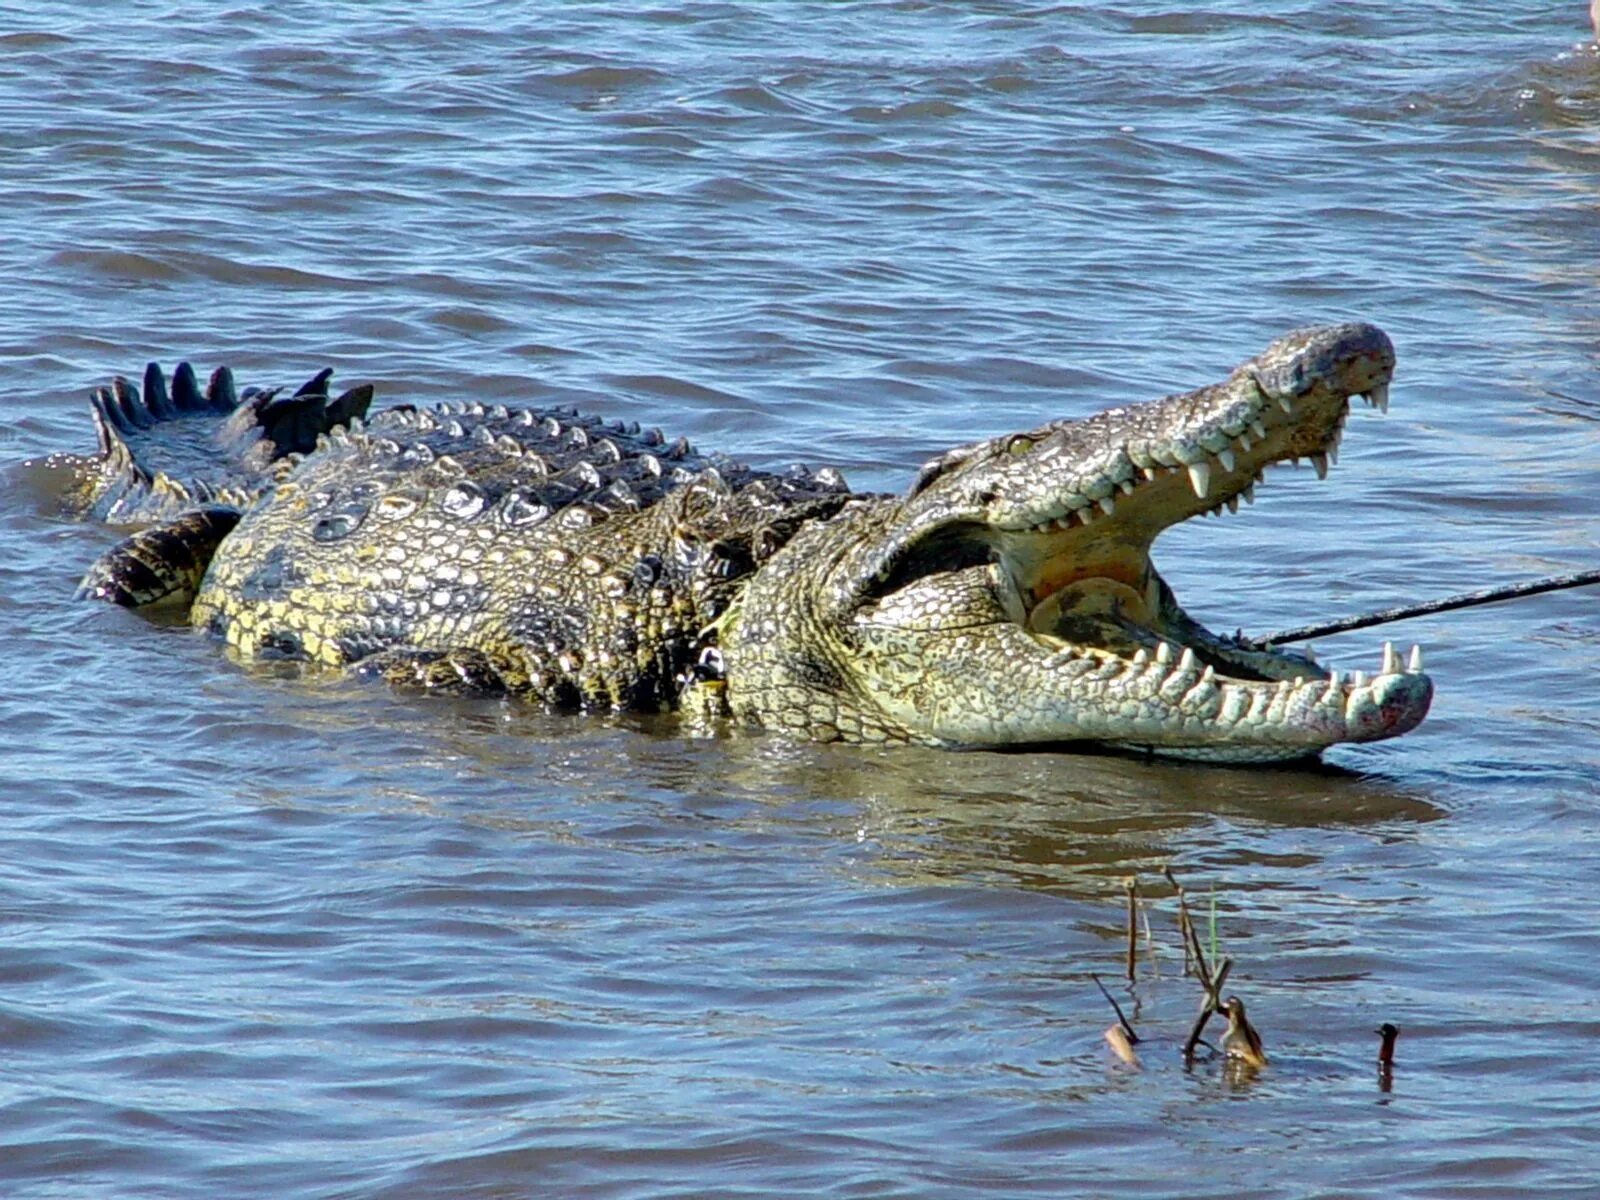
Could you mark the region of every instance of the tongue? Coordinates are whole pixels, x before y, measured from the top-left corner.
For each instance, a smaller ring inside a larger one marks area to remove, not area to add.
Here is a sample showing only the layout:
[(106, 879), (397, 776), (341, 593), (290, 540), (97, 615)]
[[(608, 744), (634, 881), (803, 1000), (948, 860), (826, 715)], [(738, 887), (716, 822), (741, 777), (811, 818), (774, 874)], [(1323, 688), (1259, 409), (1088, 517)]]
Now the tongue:
[(1129, 635), (1128, 625), (1151, 626), (1154, 620), (1139, 590), (1117, 580), (1101, 577), (1073, 581), (1047, 596), (1031, 609), (1026, 625), (1030, 632), (1062, 640), (1131, 654), (1142, 642)]

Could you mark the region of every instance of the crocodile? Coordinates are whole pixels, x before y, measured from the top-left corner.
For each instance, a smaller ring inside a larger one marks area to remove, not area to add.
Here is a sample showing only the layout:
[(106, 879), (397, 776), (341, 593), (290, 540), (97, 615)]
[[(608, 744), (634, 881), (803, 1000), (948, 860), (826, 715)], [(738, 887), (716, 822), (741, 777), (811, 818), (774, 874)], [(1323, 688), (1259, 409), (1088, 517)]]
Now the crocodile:
[(1307, 458), (1325, 476), (1355, 397), (1386, 412), (1395, 350), (1378, 327), (1349, 323), (1290, 331), (1213, 385), (959, 446), (929, 461), (902, 495), (851, 492), (835, 469), (757, 470), (647, 429), (560, 409), (453, 403), (372, 410), (370, 387), (331, 395), (326, 371), (293, 394), (237, 388), (224, 367), (204, 387), (190, 366), (146, 369), (143, 389), (123, 379), (92, 394), (98, 452), (53, 458), (70, 509), (134, 529), (89, 569), (77, 594), (133, 607), (175, 610), (244, 660), (290, 659), (431, 692), (512, 697), (556, 709), (669, 711), (815, 740), (979, 748), (1080, 745), (1208, 761), (1271, 762), (1407, 733), (1426, 717), (1433, 691), (1416, 647), (1406, 658), (1386, 644), (1374, 673), (1329, 671), (1307, 654), (1215, 634), (1187, 613), (1149, 558), (1153, 540), (1176, 522), (1248, 503), (1267, 466)]

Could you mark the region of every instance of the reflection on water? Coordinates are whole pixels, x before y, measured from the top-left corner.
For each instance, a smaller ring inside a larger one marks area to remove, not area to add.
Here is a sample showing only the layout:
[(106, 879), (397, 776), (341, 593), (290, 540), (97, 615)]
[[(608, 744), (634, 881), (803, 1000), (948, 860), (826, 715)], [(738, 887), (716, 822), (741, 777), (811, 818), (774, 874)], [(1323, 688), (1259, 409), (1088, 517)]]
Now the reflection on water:
[[(1600, 655), (1590, 594), (1578, 591), (1407, 623), (1440, 684), (1430, 721), (1399, 743), (1338, 749), (1325, 767), (1239, 770), (1090, 755), (892, 752), (689, 735), (666, 720), (557, 718), (488, 703), (424, 702), (287, 669), (241, 669), (201, 637), (68, 600), (109, 532), (61, 521), (37, 472), (7, 464), (0, 488), (0, 793), (0, 1188), (7, 1196), (846, 1195), (1582, 1195), (1592, 1186), (1596, 927), (1594, 825)], [(525, 10), (493, 0), (440, 15), (337, 3), (187, 13), (35, 3), (0, 32), (1, 459), (90, 449), (84, 391), (150, 359), (232, 365), (244, 381), (291, 382), (327, 364), (391, 402), (574, 402), (767, 465), (833, 463), (859, 488), (904, 488), (926, 456), (953, 444), (1210, 381), (1292, 323), (1362, 317), (1387, 328), (1400, 350), (1391, 414), (1356, 413), (1334, 475), (1272, 471), (1251, 511), (1165, 534), (1156, 557), (1190, 607), (1215, 627), (1260, 631), (1590, 563), (1596, 548), (1595, 123), (1600, 67), (1577, 8), (1262, 4), (1240, 12), (792, 3)], [(1220, 943), (1273, 1061), (1250, 1079), (1176, 1055), (1199, 998), (1182, 973), (1167, 863)], [(1124, 876), (1141, 878), (1155, 947), (1119, 994), (1142, 1033), (1140, 1072), (1114, 1062), (1100, 1037), (1111, 1017), (1089, 974), (1118, 977)], [(1319, 644), (1324, 662), (1371, 670), (1383, 633)], [(1374, 1028), (1403, 1027), (1392, 1092), (1377, 1090)]]
[(848, 805), (857, 838), (881, 856), (881, 868), (896, 880), (917, 882), (986, 880), (1073, 896), (1098, 897), (1125, 874), (1158, 872), (1161, 866), (1202, 851), (1217, 818), (1236, 817), (1276, 830), (1382, 825), (1387, 831), (1444, 815), (1420, 793), (1327, 766), (1261, 771), (1220, 768), (1202, 770), (1106, 755), (947, 753), (918, 749), (891, 752), (746, 744), (718, 750), (733, 760), (716, 773), (752, 796), (801, 796)]

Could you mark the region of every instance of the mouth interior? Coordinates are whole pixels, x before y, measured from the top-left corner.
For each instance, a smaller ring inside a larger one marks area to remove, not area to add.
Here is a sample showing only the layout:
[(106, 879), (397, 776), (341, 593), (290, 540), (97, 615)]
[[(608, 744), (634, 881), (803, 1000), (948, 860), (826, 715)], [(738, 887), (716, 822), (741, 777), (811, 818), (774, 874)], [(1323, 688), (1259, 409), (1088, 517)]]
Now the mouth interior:
[[(1232, 680), (1258, 682), (1328, 677), (1307, 654), (1245, 647), (1214, 634), (1186, 614), (1151, 562), (1150, 547), (1161, 531), (1192, 517), (1238, 510), (1240, 504), (1253, 502), (1254, 489), (1268, 466), (1309, 458), (1321, 478), (1336, 455), (1348, 409), (1349, 396), (1324, 395), (1301, 400), (1264, 420), (1256, 420), (1240, 439), (1198, 462), (1144, 467), (1113, 489), (1111, 502), (1101, 500), (1020, 530), (973, 525), (947, 531), (943, 557), (989, 562), (994, 592), (1007, 614), (1046, 648), (1128, 660), (1192, 652), (1199, 663)], [(1386, 388), (1379, 384), (1369, 394), (1369, 404), (1386, 406)]]

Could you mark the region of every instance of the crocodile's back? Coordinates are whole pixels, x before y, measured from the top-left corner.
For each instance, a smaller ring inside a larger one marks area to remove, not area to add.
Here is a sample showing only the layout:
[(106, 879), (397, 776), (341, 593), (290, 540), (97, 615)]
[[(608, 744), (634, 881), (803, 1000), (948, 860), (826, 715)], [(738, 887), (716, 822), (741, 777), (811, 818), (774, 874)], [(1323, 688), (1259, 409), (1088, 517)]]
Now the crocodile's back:
[(513, 689), (553, 703), (653, 707), (670, 701), (674, 683), (697, 651), (696, 637), (755, 564), (786, 540), (796, 514), (845, 490), (835, 478), (803, 472), (778, 476), (701, 456), (684, 442), (560, 410), (511, 410), (473, 405), (427, 411), (389, 410), (356, 430), (327, 438), (245, 517), (220, 546), (193, 605), (193, 623), (221, 635), (245, 656), (285, 656), (340, 666), (392, 651), (481, 653)]

